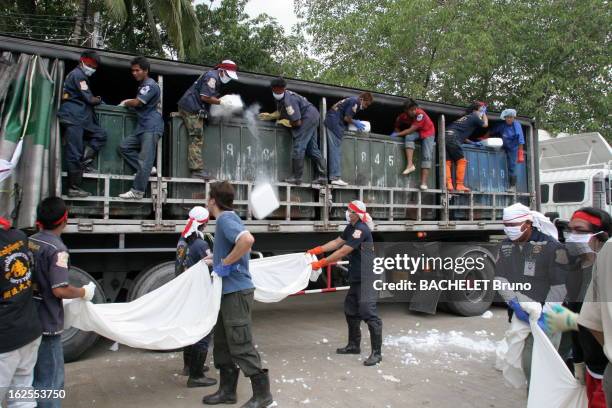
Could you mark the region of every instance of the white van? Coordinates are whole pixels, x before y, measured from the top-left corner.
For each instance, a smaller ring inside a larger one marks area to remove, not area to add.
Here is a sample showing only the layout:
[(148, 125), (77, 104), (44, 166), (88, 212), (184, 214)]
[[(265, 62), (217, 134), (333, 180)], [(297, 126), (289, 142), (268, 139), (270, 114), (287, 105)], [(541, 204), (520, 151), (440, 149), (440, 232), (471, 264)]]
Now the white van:
[(540, 141), (540, 178), (541, 208), (543, 213), (553, 219), (569, 220), (573, 212), (582, 207), (590, 206), (603, 209), (612, 214), (612, 149), (608, 142), (598, 133), (584, 133), (549, 139)]

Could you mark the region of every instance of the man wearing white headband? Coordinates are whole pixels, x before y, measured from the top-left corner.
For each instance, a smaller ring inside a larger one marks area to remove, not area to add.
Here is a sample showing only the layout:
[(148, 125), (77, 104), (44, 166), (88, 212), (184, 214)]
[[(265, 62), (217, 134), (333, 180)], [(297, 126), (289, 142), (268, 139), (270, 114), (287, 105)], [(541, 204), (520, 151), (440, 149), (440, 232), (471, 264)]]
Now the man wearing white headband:
[[(177, 276), (203, 259), (208, 266), (212, 265), (212, 253), (208, 244), (204, 239), (203, 231), (209, 219), (209, 212), (204, 207), (196, 206), (189, 211), (189, 218), (177, 244), (175, 268), (175, 272)], [(188, 375), (187, 388), (200, 387), (216, 385), (217, 381), (212, 378), (206, 377), (205, 372), (209, 368), (205, 364), (212, 332), (205, 337), (193, 345), (184, 348), (183, 353), (184, 368), (183, 369), (183, 375)]]
[(525, 159), (524, 154), (524, 149), (525, 141), (523, 132), (520, 123), (514, 119), (518, 114), (515, 109), (505, 109), (501, 114), (501, 119), (505, 121), (498, 124), (490, 131), (490, 136), (497, 136), (502, 138), (503, 142), (503, 148), (506, 152), (509, 178), (509, 191), (515, 191), (516, 185), (516, 167), (517, 163), (524, 163)]
[(209, 111), (211, 105), (222, 105), (228, 102), (224, 99), (220, 98), (222, 85), (238, 79), (237, 73), (238, 67), (232, 60), (223, 60), (222, 62), (200, 76), (185, 93), (178, 102), (179, 113), (183, 118), (190, 140), (188, 155), (188, 162), (192, 177), (207, 180), (213, 178), (210, 174), (204, 170), (204, 165), (202, 156), (203, 138), (203, 130)]
[[(542, 304), (546, 302), (560, 303), (565, 299), (569, 260), (566, 250), (556, 239), (557, 231), (553, 224), (541, 214), (531, 210), (523, 204), (517, 203), (503, 210), (504, 231), (507, 237), (501, 244), (497, 256), (496, 264), (495, 279), (504, 283), (521, 284), (525, 289), (521, 291), (513, 290), (508, 286), (498, 292), (508, 304), (509, 320), (515, 317), (529, 324), (529, 313), (522, 308), (530, 302), (538, 302)], [(522, 356), (522, 366), (528, 381), (530, 377), (531, 357), (533, 346), (533, 338), (531, 333), (525, 341), (525, 345)], [(538, 322), (542, 328), (547, 329), (543, 314)], [(550, 340), (558, 347), (560, 336), (556, 336)]]
[(328, 257), (312, 263), (313, 270), (321, 269), (347, 256), (349, 260), (349, 278), (350, 288), (345, 299), (344, 310), (348, 326), (348, 334), (349, 338), (347, 347), (336, 349), (337, 354), (360, 354), (360, 347), (361, 337), (360, 326), (361, 320), (365, 321), (369, 329), (371, 340), (371, 354), (363, 363), (367, 366), (373, 366), (382, 361), (381, 349), (382, 343), (382, 321), (377, 314), (375, 293), (372, 286), (366, 283), (362, 290), (362, 271), (365, 278), (371, 276), (372, 272), (373, 245), (372, 230), (374, 226), (371, 216), (366, 212), (366, 207), (363, 202), (356, 200), (349, 203), (346, 213), (347, 226), (341, 236), (321, 246), (306, 251), (310, 254), (317, 255), (335, 251)]

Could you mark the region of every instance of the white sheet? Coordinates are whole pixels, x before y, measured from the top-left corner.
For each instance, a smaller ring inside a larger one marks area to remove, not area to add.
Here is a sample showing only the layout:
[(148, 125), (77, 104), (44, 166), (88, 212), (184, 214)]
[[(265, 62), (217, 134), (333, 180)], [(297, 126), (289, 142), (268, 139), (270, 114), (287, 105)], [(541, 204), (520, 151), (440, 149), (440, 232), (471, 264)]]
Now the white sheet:
[(499, 342), (496, 351), (496, 361), (495, 368), (502, 371), (504, 378), (508, 384), (515, 388), (525, 388), (527, 384), (526, 378), (522, 368), (522, 354), (524, 347), (525, 340), (530, 332), (530, 326), (516, 318), (513, 318), (509, 328), (506, 332), (503, 340)]
[[(208, 334), (214, 328), (219, 310), (222, 290), (222, 280), (216, 276), (212, 281), (207, 267), (203, 262), (199, 262), (178, 277), (157, 289), (129, 303), (95, 304), (78, 299), (64, 302), (65, 328), (73, 326), (81, 330), (92, 331), (115, 341), (132, 347), (156, 350), (170, 350), (193, 344)], [(250, 269), (256, 289), (255, 299), (262, 302), (278, 302), (291, 294), (306, 288), (310, 278), (316, 279), (321, 270), (312, 272), (310, 264), (315, 257), (302, 253), (298, 253), (254, 260), (250, 261)]]

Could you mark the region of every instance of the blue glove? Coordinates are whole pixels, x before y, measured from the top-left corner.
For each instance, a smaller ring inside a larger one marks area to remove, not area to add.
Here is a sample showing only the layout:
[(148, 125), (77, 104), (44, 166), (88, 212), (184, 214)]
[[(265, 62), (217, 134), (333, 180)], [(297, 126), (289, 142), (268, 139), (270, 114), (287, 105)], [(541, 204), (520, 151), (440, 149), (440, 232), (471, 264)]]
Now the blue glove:
[(473, 142), (472, 145), (476, 147), (485, 147), (483, 143), (481, 142)]
[(529, 323), (529, 314), (522, 309), (519, 303), (517, 298), (515, 298), (508, 302), (508, 306), (514, 311), (514, 314), (518, 319), (527, 323)]
[(365, 130), (366, 127), (364, 123), (359, 120), (353, 119), (353, 121), (352, 122), (359, 132)]
[(481, 114), (484, 115), (487, 113), (487, 106), (485, 105), (481, 107), (480, 110)]
[(394, 131), (394, 133), (393, 131), (390, 135), (391, 138), (398, 138), (399, 136), (399, 132)]
[(229, 274), (237, 269), (237, 265), (235, 264), (225, 265), (221, 263), (215, 266), (214, 265), (213, 271), (220, 277), (227, 277)]
[(550, 329), (547, 323), (546, 322), (545, 313), (541, 313), (540, 317), (537, 322), (538, 325), (545, 333), (550, 334)]

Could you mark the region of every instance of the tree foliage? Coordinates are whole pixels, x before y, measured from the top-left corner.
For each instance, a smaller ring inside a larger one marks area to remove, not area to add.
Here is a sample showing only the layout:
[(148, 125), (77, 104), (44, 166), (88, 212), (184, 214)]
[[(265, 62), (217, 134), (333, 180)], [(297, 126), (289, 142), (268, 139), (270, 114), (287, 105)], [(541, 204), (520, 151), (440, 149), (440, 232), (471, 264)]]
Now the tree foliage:
[(312, 39), (312, 50), (324, 66), (310, 79), (462, 105), (473, 99), (487, 100), (496, 110), (514, 106), (523, 115), (536, 118), (541, 127), (554, 131), (598, 131), (610, 137), (609, 113), (612, 66), (610, 59), (610, 44), (611, 10), (607, 0), (537, 0), (533, 1), (495, 0), (484, 1), (476, 0), (295, 0), (299, 16), (303, 18), (308, 37)]

